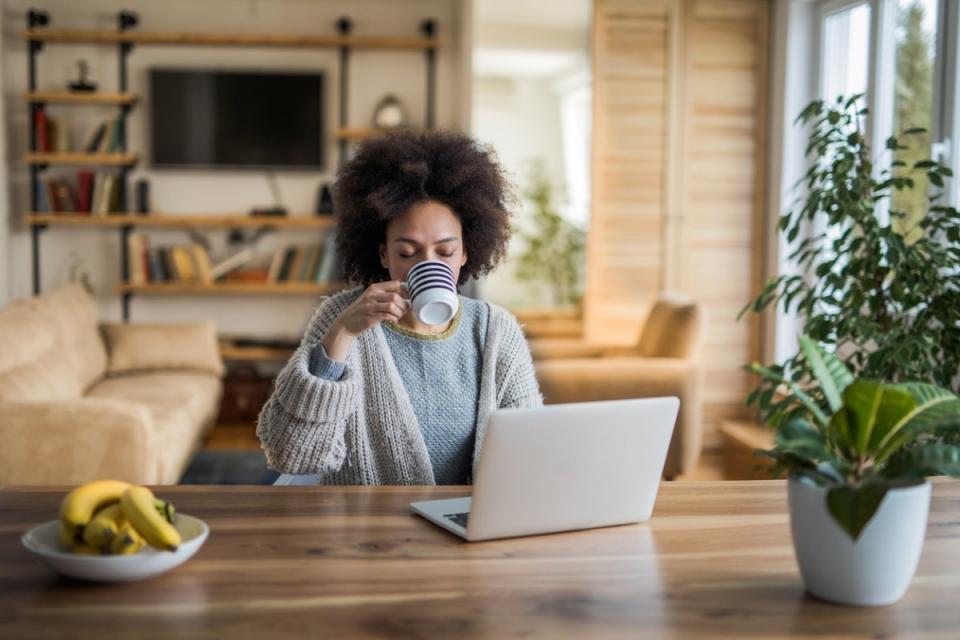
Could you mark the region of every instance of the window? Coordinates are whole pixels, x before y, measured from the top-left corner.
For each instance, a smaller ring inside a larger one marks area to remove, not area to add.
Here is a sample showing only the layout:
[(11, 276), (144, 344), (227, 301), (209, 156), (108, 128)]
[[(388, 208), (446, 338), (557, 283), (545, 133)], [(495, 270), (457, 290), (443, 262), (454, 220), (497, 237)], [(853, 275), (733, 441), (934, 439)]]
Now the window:
[(870, 6), (866, 1), (847, 6), (831, 3), (825, 6), (822, 33), (821, 68), (821, 91), (823, 99), (831, 101), (841, 94), (847, 96), (866, 92), (868, 87), (867, 81), (869, 70)]

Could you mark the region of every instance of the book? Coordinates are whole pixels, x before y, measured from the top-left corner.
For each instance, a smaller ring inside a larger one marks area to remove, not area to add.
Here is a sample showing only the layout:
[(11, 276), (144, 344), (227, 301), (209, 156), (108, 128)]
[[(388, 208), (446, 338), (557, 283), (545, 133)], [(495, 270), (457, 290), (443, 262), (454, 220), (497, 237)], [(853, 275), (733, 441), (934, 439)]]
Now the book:
[(274, 252), (268, 269), (267, 282), (271, 282), (274, 283), (278, 281), (278, 277), (285, 253), (285, 249), (281, 248)]
[(110, 174), (110, 186), (107, 205), (107, 213), (115, 213), (120, 212), (121, 207), (120, 204), (120, 188), (121, 190), (120, 177), (116, 174)]
[(147, 283), (147, 277), (143, 267), (143, 255), (145, 251), (146, 243), (145, 237), (141, 234), (134, 234), (128, 235), (127, 244), (128, 272), (128, 283), (135, 286), (139, 286)]
[(177, 273), (179, 282), (189, 283), (193, 283), (195, 279), (195, 273), (190, 254), (187, 247), (181, 246), (174, 246), (171, 250)]
[(36, 188), (35, 201), (36, 206), (35, 209), (38, 212), (50, 212), (49, 204), (47, 201), (45, 185), (42, 180), (37, 180), (35, 188)]
[(296, 279), (299, 281), (307, 281), (310, 274), (310, 266), (314, 261), (317, 251), (317, 245), (310, 245), (304, 248), (303, 260), (299, 269), (296, 275)]
[(278, 276), (277, 281), (282, 282), (288, 281), (291, 268), (295, 255), (296, 250), (295, 247), (287, 247), (284, 251), (284, 255)]
[(68, 212), (76, 212), (74, 197), (69, 186), (64, 179), (54, 179), (54, 194), (59, 207), (59, 211)]
[(61, 211), (54, 190), (54, 182), (53, 178), (47, 177), (42, 180), (46, 203), (47, 208), (46, 211), (53, 213)]
[(336, 256), (335, 237), (333, 232), (330, 232), (324, 240), (323, 257), (320, 267), (318, 269), (316, 279), (317, 282), (329, 282), (334, 280), (335, 276), (336, 264)]
[(301, 246), (299, 246), (294, 248), (294, 257), (289, 268), (287, 280), (290, 281), (297, 281), (305, 258), (306, 248)]
[(164, 247), (160, 249), (160, 257), (166, 277), (165, 282), (176, 282), (180, 280), (179, 274), (176, 269), (169, 247)]
[(103, 139), (107, 126), (107, 122), (101, 122), (94, 131), (84, 148), (87, 153), (95, 153)]
[(311, 262), (308, 266), (304, 280), (312, 282), (316, 281), (316, 275), (323, 258), (324, 252), (323, 243), (314, 245), (315, 250), (312, 256)]
[(94, 174), (90, 171), (82, 170), (77, 172), (78, 188), (78, 211), (89, 213), (91, 210)]
[(109, 151), (110, 143), (113, 135), (113, 131), (116, 126), (116, 119), (111, 119), (106, 124), (104, 134), (96, 150), (96, 153), (106, 153)]
[(50, 150), (48, 135), (48, 125), (46, 111), (42, 108), (36, 108), (34, 111), (34, 122), (36, 134), (36, 146), (35, 150), (41, 152), (46, 152)]
[(232, 271), (236, 270), (250, 262), (254, 258), (254, 253), (252, 247), (244, 247), (244, 248), (211, 267), (211, 278), (215, 281), (225, 276)]
[(45, 130), (46, 142), (46, 151), (58, 151), (57, 146), (57, 123), (55, 118), (48, 115), (46, 118), (46, 126)]
[(163, 282), (166, 280), (166, 276), (160, 255), (160, 250), (155, 248), (148, 248), (147, 252), (147, 256), (149, 267), (149, 282)]
[(192, 252), (193, 260), (197, 268), (197, 280), (203, 284), (209, 285), (213, 284), (214, 280), (212, 274), (212, 270), (208, 254), (202, 246), (196, 243), (189, 245)]
[(50, 120), (55, 123), (55, 134), (51, 138), (55, 150), (59, 152), (68, 152), (73, 148), (70, 139), (70, 130), (68, 122), (61, 118), (51, 119)]

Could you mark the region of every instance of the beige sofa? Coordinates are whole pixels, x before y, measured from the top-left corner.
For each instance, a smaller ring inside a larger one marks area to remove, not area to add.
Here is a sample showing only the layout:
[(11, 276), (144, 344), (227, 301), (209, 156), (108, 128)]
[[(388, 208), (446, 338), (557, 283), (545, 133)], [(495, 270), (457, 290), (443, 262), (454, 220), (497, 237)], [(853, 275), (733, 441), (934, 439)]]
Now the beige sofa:
[(696, 465), (702, 446), (702, 371), (700, 353), (706, 326), (705, 312), (700, 305), (678, 294), (664, 294), (657, 300), (643, 326), (638, 344), (632, 347), (606, 347), (571, 338), (530, 338), (529, 343), (536, 368), (536, 374), (546, 403), (551, 404), (664, 396), (677, 396), (680, 400), (680, 410), (664, 469), (664, 476), (671, 478), (690, 470)]
[(16, 302), (0, 312), (0, 456), (0, 485), (70, 485), (106, 477), (147, 484), (175, 484), (216, 416), (222, 389), (222, 364), (212, 323), (186, 325), (98, 324), (95, 302), (79, 284), (73, 284), (39, 297)]

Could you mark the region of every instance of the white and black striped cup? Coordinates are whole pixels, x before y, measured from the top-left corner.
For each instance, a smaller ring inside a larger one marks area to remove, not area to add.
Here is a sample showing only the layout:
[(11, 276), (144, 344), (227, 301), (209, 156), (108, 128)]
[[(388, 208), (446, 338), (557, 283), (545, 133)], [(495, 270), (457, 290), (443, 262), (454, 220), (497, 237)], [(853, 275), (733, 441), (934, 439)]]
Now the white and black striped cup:
[(453, 272), (447, 264), (438, 260), (427, 260), (417, 264), (408, 272), (405, 284), (409, 294), (409, 299), (416, 317), (425, 324), (436, 325), (444, 324), (453, 318), (460, 306)]

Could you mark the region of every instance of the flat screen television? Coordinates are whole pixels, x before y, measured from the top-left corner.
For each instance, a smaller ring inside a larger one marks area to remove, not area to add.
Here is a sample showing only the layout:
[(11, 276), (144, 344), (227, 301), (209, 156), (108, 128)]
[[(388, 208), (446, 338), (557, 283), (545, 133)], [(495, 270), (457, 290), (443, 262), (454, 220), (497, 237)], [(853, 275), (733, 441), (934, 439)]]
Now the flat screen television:
[(151, 163), (154, 167), (279, 168), (324, 168), (324, 77), (323, 73), (217, 71), (152, 69), (150, 73), (150, 147)]

